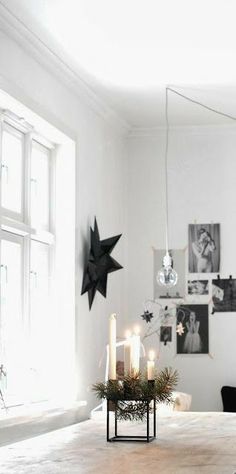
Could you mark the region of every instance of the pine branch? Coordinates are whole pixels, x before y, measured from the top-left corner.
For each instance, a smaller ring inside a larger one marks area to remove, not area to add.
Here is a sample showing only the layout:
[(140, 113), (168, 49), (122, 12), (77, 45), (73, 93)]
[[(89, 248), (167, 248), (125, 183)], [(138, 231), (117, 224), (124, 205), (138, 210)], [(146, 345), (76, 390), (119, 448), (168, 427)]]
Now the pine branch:
[(128, 420), (137, 419), (142, 420), (146, 415), (147, 404), (152, 400), (156, 400), (156, 402), (164, 402), (169, 403), (173, 400), (171, 398), (172, 392), (178, 381), (178, 373), (170, 368), (166, 368), (157, 374), (152, 384), (140, 373), (133, 377), (126, 375), (121, 382), (121, 380), (117, 381), (100, 382), (93, 385), (92, 389), (96, 394), (98, 398), (107, 399), (115, 403), (116, 405), (118, 419)]

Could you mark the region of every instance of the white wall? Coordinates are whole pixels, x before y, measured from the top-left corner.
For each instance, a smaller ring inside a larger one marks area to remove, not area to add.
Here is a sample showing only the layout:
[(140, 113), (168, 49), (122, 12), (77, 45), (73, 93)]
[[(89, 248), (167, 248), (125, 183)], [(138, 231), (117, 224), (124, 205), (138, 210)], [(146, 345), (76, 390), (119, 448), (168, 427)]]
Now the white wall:
[(76, 323), (77, 330), (76, 337), (78, 379), (78, 399), (87, 400), (88, 404), (85, 416), (89, 412), (91, 407), (96, 403), (94, 395), (88, 391), (88, 386), (104, 376), (104, 365), (99, 369), (99, 362), (108, 336), (108, 317), (110, 312), (117, 312), (121, 318), (123, 313), (124, 277), (124, 270), (111, 274), (108, 279), (108, 295), (106, 300), (98, 294), (92, 309), (89, 313), (87, 295), (80, 296), (83, 268), (83, 255), (85, 243), (89, 238), (89, 225), (93, 224), (94, 217), (96, 214), (102, 239), (120, 233), (125, 234), (112, 254), (121, 264), (125, 265), (125, 247), (126, 235), (124, 211), (126, 166), (123, 131), (110, 124), (111, 120), (106, 120), (93, 111), (79, 95), (74, 93), (74, 84), (72, 89), (67, 87), (51, 73), (39, 63), (40, 57), (36, 59), (0, 29), (0, 88), (4, 90), (13, 96), (74, 139), (77, 143), (76, 202)]
[[(232, 129), (203, 128), (199, 129), (176, 130), (171, 132), (169, 156), (169, 174), (170, 248), (183, 248), (187, 245), (188, 225), (196, 220), (198, 223), (217, 222), (221, 223), (221, 277), (228, 277), (230, 273), (236, 278), (236, 161), (235, 157), (236, 143), (236, 130)], [(165, 216), (164, 199), (164, 137), (161, 131), (158, 137), (130, 137), (128, 142), (129, 156), (128, 190), (129, 194), (128, 239), (128, 299), (129, 303), (128, 320), (133, 321), (142, 313), (144, 298), (153, 298), (153, 257), (151, 247), (164, 248), (164, 220)], [(236, 385), (236, 371), (235, 367), (236, 353), (235, 337), (236, 333), (236, 313), (220, 313), (209, 316), (210, 352), (212, 357), (204, 355), (176, 355), (175, 340), (169, 348), (161, 345), (160, 366), (170, 365), (178, 369), (180, 377), (179, 389), (192, 394), (193, 398), (192, 410), (222, 410), (220, 391), (222, 384)], [(146, 345), (158, 347), (157, 337), (153, 337)], [(146, 323), (141, 324), (144, 332)]]
[[(152, 252), (151, 246), (164, 247), (164, 176), (163, 171), (164, 137), (132, 137), (125, 143), (122, 130), (111, 124), (109, 114), (105, 120), (91, 108), (75, 92), (75, 83), (68, 87), (54, 74), (40, 64), (44, 61), (44, 56), (35, 58), (0, 29), (0, 88), (4, 89), (44, 118), (77, 141), (77, 163), (76, 182), (77, 190), (76, 223), (76, 316), (77, 332), (76, 337), (78, 376), (78, 399), (88, 401), (87, 414), (95, 402), (94, 396), (87, 390), (90, 384), (103, 377), (103, 367), (99, 368), (99, 361), (107, 339), (107, 325), (109, 313), (115, 311), (121, 316), (118, 322), (118, 334), (122, 335), (125, 325), (136, 322), (143, 309), (143, 300), (153, 296)], [(193, 220), (221, 222), (222, 252), (222, 276), (236, 275), (235, 262), (235, 200), (236, 162), (234, 155), (236, 139), (233, 131), (206, 130), (193, 132), (179, 131), (173, 132), (170, 147), (170, 215), (171, 247), (183, 248), (187, 243), (187, 224)], [(224, 384), (235, 384), (234, 362), (236, 354), (235, 344), (236, 322), (235, 313), (210, 316), (210, 349), (213, 359), (208, 356), (175, 356), (175, 345), (171, 349), (163, 348), (161, 354), (161, 365), (171, 364), (180, 371), (179, 389), (193, 393), (193, 410), (221, 409), (219, 389)], [(108, 296), (106, 300), (97, 294), (91, 313), (88, 309), (87, 296), (80, 296), (82, 277), (84, 248), (89, 236), (89, 225), (93, 224), (95, 214), (103, 238), (120, 233), (124, 234), (113, 254), (128, 269), (110, 275), (108, 282)], [(129, 166), (127, 169), (126, 154), (127, 146), (129, 151)], [(128, 232), (126, 226), (126, 213), (128, 209)], [(122, 321), (124, 313), (127, 317), (123, 326)], [(126, 199), (126, 184), (128, 188), (128, 199)]]

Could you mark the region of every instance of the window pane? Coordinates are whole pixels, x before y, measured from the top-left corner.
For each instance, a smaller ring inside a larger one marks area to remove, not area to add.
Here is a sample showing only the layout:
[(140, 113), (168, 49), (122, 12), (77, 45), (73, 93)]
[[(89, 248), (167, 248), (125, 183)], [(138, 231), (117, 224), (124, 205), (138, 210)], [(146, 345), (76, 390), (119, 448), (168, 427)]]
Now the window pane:
[(52, 375), (49, 369), (52, 352), (52, 339), (51, 314), (49, 296), (49, 246), (35, 241), (31, 241), (31, 261), (30, 284), (30, 356), (32, 371), (31, 375), (32, 379), (32, 383), (31, 394), (32, 400), (38, 400), (46, 397), (48, 392)]
[(33, 142), (31, 158), (31, 222), (32, 226), (38, 229), (49, 230), (49, 151), (42, 146), (36, 144), (38, 143)]
[(1, 362), (7, 370), (7, 403), (11, 404), (24, 398), (24, 386), (23, 382), (24, 376), (23, 330), (22, 315), (22, 252), (21, 239), (19, 236), (18, 241), (2, 240), (1, 243), (1, 341), (0, 352)]
[(22, 213), (22, 162), (23, 158), (22, 153), (22, 139), (4, 130), (2, 140), (2, 206), (5, 208), (18, 213)]

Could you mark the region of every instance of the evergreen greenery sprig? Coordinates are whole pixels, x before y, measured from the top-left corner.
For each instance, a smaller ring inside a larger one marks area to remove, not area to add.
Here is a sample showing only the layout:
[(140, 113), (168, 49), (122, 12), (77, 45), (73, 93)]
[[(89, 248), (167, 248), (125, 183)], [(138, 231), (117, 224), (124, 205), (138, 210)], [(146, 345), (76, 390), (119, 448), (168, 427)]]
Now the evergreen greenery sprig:
[(146, 376), (145, 376), (140, 373), (135, 376), (126, 376), (121, 380), (110, 380), (106, 382), (100, 382), (93, 385), (92, 389), (96, 394), (98, 398), (106, 399), (115, 404), (117, 411), (117, 418), (121, 420), (142, 420), (146, 417), (147, 403), (154, 399), (158, 402), (163, 402), (170, 403), (172, 400), (172, 392), (178, 381), (178, 372), (169, 368), (165, 368), (157, 374), (153, 381), (148, 381)]

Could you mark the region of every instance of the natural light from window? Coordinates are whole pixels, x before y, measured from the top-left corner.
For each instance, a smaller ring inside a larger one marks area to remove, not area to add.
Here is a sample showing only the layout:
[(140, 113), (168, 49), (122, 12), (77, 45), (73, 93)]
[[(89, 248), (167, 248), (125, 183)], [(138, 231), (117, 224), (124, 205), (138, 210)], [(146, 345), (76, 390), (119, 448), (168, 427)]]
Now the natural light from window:
[(74, 288), (75, 282), (74, 268), (75, 260), (75, 189), (74, 184), (75, 162), (75, 147), (74, 142), (14, 99), (0, 91), (0, 109), (1, 179), (1, 217), (0, 262), (1, 277), (0, 326), (0, 364), (4, 369), (0, 374), (0, 388), (8, 408), (39, 402), (49, 402), (57, 403), (75, 399), (75, 348), (74, 344), (75, 318)]

